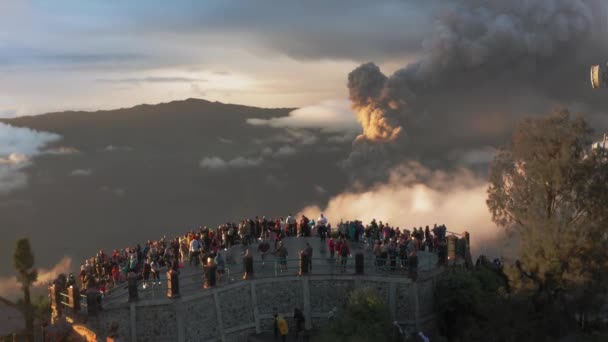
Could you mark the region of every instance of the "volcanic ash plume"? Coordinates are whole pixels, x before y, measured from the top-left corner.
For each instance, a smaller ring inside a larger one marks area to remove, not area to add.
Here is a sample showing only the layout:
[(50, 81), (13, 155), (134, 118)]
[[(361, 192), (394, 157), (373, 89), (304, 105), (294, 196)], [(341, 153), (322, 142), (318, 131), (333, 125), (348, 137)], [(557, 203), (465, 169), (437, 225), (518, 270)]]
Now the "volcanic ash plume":
[(349, 96), (357, 113), (357, 117), (363, 129), (363, 133), (356, 138), (359, 142), (366, 140), (374, 142), (389, 142), (394, 141), (401, 136), (403, 129), (398, 120), (398, 113), (385, 105), (383, 102), (383, 94), (385, 85), (387, 78), (374, 63), (368, 63), (360, 66), (349, 74), (348, 79)]
[[(532, 94), (523, 93), (531, 98), (530, 103), (538, 104), (543, 96), (549, 96), (556, 100), (560, 99), (558, 93), (564, 91), (555, 84), (547, 85), (547, 78), (557, 77), (566, 70), (576, 69), (576, 51), (592, 51), (597, 49), (590, 38), (603, 25), (599, 13), (606, 13), (608, 2), (595, 0), (543, 0), (535, 1), (513, 0), (461, 0), (450, 2), (448, 9), (436, 17), (433, 31), (423, 42), (421, 58), (387, 78), (374, 63), (362, 64), (348, 75), (349, 95), (364, 132), (353, 141), (353, 151), (347, 162), (361, 166), (360, 161), (368, 161), (381, 149), (386, 154), (397, 154), (401, 160), (413, 157), (409, 153), (433, 144), (441, 147), (436, 150), (453, 148), (454, 140), (463, 136), (471, 140), (483, 133), (474, 131), (480, 111), (488, 111), (488, 104), (497, 112), (513, 110), (515, 104), (525, 106), (503, 94), (511, 94), (515, 98), (521, 98), (523, 94), (516, 94), (517, 89), (530, 88)], [(527, 107), (515, 114), (528, 116), (532, 108)], [(398, 149), (392, 145), (401, 145)]]

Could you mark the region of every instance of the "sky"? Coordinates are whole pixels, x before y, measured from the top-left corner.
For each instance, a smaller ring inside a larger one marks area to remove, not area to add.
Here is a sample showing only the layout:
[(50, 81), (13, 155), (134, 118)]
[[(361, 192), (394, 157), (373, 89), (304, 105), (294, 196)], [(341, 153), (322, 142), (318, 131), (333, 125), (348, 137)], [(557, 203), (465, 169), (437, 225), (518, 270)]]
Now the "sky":
[(110, 109), (131, 106), (142, 103), (156, 103), (193, 97), (217, 101), (268, 107), (298, 107), (347, 98), (346, 74), (359, 64), (372, 60), (390, 71), (402, 66), (405, 61), (416, 57), (434, 0), (422, 6), (416, 1), (314, 1), (296, 2), (274, 1), (108, 1), (94, 0), (90, 1), (4, 0), (0, 3), (0, 117), (11, 117), (71, 109), (84, 110)]

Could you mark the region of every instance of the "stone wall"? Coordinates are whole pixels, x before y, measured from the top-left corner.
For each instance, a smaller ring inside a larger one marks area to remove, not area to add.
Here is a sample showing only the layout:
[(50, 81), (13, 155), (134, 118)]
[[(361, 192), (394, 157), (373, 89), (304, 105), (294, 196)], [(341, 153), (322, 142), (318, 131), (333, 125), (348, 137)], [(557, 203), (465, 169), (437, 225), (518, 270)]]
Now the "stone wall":
[(118, 321), (121, 341), (246, 341), (250, 334), (263, 331), (273, 331), (273, 315), (275, 310), (291, 319), (295, 307), (302, 308), (307, 318), (307, 326), (317, 328), (326, 324), (329, 311), (344, 304), (349, 291), (356, 288), (367, 287), (375, 289), (388, 304), (395, 320), (409, 326), (419, 327), (432, 320), (433, 304), (433, 281), (432, 277), (413, 283), (406, 277), (357, 276), (352, 275), (312, 275), (304, 277), (292, 276), (265, 278), (237, 282), (174, 299), (165, 298), (144, 300), (134, 303), (120, 303), (104, 309), (98, 320), (97, 329), (98, 335), (103, 337), (109, 324), (114, 321)]

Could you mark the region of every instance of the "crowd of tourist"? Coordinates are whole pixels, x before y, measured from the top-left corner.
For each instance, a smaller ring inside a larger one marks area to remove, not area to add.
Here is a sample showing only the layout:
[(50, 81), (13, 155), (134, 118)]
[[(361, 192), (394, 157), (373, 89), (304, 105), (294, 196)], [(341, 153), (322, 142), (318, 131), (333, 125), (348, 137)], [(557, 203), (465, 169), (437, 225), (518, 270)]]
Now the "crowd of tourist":
[[(288, 249), (281, 243), (284, 237), (305, 237), (318, 236), (329, 252), (330, 259), (336, 257), (336, 263), (344, 270), (351, 252), (350, 243), (357, 243), (375, 257), (375, 266), (392, 271), (403, 269), (415, 270), (417, 266), (417, 251), (436, 252), (440, 263), (447, 263), (447, 228), (443, 225), (422, 228), (402, 229), (375, 219), (365, 226), (360, 220), (340, 221), (334, 228), (323, 213), (315, 220), (302, 215), (299, 220), (291, 214), (284, 218), (269, 219), (264, 216), (241, 220), (239, 223), (226, 223), (214, 229), (204, 226), (173, 238), (164, 237), (157, 240), (149, 240), (142, 244), (114, 250), (110, 253), (100, 250), (94, 257), (84, 260), (77, 278), (73, 274), (57, 280), (63, 287), (75, 284), (84, 290), (93, 284), (103, 293), (120, 283), (127, 281), (129, 274), (143, 281), (143, 288), (160, 284), (160, 273), (162, 269), (177, 269), (189, 266), (208, 267), (212, 265), (220, 278), (224, 272), (226, 261), (220, 250), (239, 244), (245, 247), (257, 243), (257, 252), (263, 265), (267, 255), (275, 255), (281, 272), (287, 270)], [(458, 255), (466, 256), (468, 245), (468, 233), (465, 237), (457, 241), (456, 247)], [(308, 256), (309, 265), (312, 269), (312, 248), (307, 243), (307, 248), (301, 252)]]

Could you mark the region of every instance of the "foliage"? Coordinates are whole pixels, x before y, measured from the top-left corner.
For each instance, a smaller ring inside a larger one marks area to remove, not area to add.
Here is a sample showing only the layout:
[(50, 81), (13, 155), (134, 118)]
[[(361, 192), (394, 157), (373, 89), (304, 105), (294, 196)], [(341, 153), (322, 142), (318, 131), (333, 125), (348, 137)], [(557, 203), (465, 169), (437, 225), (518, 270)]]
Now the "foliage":
[(35, 269), (33, 269), (34, 265), (34, 256), (31, 250), (30, 244), (28, 238), (24, 238), (17, 241), (15, 251), (13, 257), (13, 261), (14, 267), (17, 272), (18, 276), (18, 280), (23, 286), (28, 287), (32, 285), (36, 281), (37, 277), (37, 273)]
[(585, 121), (580, 117), (572, 119), (568, 111), (563, 110), (541, 119), (527, 120), (521, 123), (514, 134), (511, 146), (502, 149), (491, 164), (487, 203), (495, 223), (516, 233), (520, 241), (520, 260), (508, 273), (514, 287), (534, 291), (534, 298), (537, 310), (543, 310), (548, 305), (558, 305), (567, 311), (573, 302), (578, 310), (588, 310), (591, 305), (576, 305), (585, 302), (590, 303), (605, 287), (608, 268), (608, 241), (605, 231), (608, 220), (608, 155), (604, 149), (591, 149), (591, 131)]
[(21, 283), (24, 296), (23, 301), (26, 331), (28, 340), (33, 341), (33, 326), (34, 312), (31, 304), (30, 293), (30, 287), (37, 279), (37, 272), (34, 268), (34, 256), (31, 249), (29, 241), (26, 237), (17, 241), (15, 251), (13, 257), (13, 263), (14, 267), (17, 272), (17, 280)]
[[(50, 312), (50, 297), (42, 295), (38, 295), (32, 298), (31, 304), (33, 316), (38, 319), (42, 319), (42, 320), (46, 319)], [(25, 305), (23, 299), (19, 299), (16, 303), (21, 310), (25, 312)]]
[(353, 290), (349, 295), (348, 300), (344, 308), (338, 311), (337, 316), (321, 334), (320, 341), (347, 342), (385, 341), (390, 340), (392, 332), (392, 326), (389, 309), (384, 302), (374, 290), (367, 288)]

